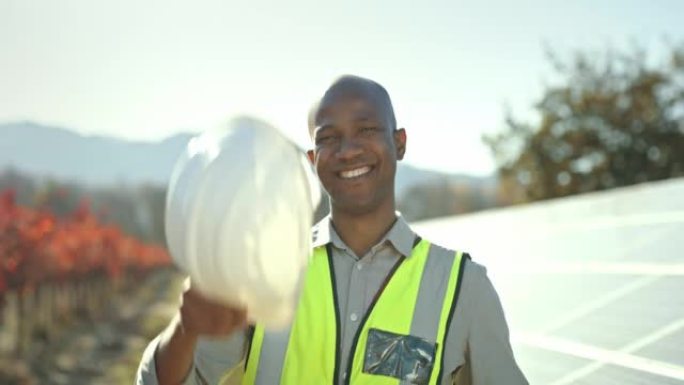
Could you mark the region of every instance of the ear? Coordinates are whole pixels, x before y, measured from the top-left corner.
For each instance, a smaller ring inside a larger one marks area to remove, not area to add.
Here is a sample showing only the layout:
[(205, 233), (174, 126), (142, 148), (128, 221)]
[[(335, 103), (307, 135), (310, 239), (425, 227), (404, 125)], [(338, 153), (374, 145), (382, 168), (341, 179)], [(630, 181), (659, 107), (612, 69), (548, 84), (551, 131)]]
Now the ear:
[(306, 155), (307, 153), (307, 158), (308, 158), (310, 163), (315, 166), (315, 154), (313, 150), (307, 150)]
[(402, 160), (404, 156), (406, 149), (406, 145), (407, 137), (406, 132), (404, 128), (400, 128), (395, 131), (393, 135), (396, 149), (397, 153), (397, 160)]

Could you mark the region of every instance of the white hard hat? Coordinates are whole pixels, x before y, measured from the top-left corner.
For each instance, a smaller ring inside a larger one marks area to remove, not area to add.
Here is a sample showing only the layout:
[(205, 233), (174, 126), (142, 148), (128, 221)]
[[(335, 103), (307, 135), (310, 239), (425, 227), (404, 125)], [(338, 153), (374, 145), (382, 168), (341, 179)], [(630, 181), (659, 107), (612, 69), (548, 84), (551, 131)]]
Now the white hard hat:
[(310, 254), (311, 230), (314, 209), (320, 198), (320, 190), (303, 153), (276, 129), (266, 123), (250, 118), (236, 118), (222, 128), (206, 132), (190, 141), (174, 168), (167, 192), (165, 226), (167, 241), (172, 257), (178, 266), (190, 275), (194, 285), (207, 297), (227, 305), (247, 307), (249, 318), (272, 328), (284, 326), (290, 321), (297, 303), (298, 289)]

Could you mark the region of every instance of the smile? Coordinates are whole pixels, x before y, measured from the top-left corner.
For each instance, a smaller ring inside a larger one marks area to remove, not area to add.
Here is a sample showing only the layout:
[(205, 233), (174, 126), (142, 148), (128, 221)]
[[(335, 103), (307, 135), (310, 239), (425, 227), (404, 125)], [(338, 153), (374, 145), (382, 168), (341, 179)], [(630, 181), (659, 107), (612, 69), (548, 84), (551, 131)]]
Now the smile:
[(343, 179), (350, 179), (357, 178), (364, 175), (369, 173), (372, 169), (372, 167), (370, 166), (366, 166), (358, 168), (352, 170), (344, 171), (339, 172), (338, 175)]

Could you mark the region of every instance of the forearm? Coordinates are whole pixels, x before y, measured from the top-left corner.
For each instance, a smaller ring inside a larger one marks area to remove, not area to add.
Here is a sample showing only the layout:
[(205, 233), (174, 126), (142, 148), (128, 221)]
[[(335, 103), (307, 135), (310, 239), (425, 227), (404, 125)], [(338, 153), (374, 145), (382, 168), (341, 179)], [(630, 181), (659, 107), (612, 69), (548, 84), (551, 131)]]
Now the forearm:
[(175, 385), (182, 384), (192, 367), (194, 358), (194, 353), (198, 337), (195, 335), (186, 333), (183, 329), (180, 320), (177, 315), (161, 334), (155, 355), (156, 371), (159, 385)]

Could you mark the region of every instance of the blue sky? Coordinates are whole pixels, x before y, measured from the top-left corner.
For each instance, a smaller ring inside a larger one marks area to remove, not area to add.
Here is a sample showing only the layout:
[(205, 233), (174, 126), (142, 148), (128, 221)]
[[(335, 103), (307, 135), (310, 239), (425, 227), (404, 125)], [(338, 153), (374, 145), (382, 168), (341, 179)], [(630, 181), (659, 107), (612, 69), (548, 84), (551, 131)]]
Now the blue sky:
[(544, 55), (544, 45), (565, 56), (578, 49), (600, 51), (607, 47), (628, 47), (635, 42), (657, 55), (663, 53), (663, 40), (684, 41), (684, 1), (502, 1), (349, 1), (330, 4), (320, 1), (182, 1), (0, 0), (0, 122), (28, 120), (63, 126), (85, 133), (148, 140), (160, 139), (180, 131), (199, 131), (220, 124), (236, 114), (249, 113), (270, 121), (303, 146), (309, 145), (305, 124), (308, 107), (334, 77), (348, 73), (370, 77), (384, 84), (392, 95), (399, 124), (408, 129), (409, 145), (406, 161), (420, 167), (482, 175), (493, 171), (494, 166), (487, 148), (480, 141), (481, 134), (502, 129), (506, 105), (519, 116), (533, 117), (530, 107), (540, 95), (543, 84), (554, 81)]

